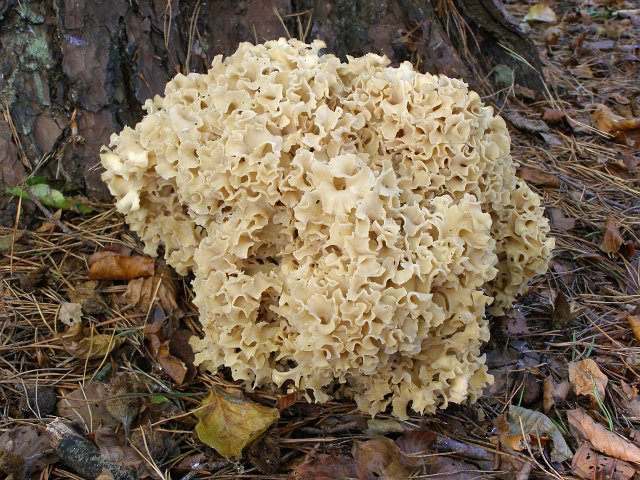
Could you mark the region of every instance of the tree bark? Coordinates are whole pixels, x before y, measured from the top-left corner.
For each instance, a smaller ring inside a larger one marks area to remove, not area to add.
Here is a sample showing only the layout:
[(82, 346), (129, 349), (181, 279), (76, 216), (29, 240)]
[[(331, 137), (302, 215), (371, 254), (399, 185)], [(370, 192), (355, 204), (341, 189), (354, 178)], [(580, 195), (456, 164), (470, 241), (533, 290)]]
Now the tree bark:
[[(259, 42), (284, 36), (325, 40), (329, 51), (342, 57), (373, 52), (387, 55), (395, 64), (409, 59), (421, 70), (463, 78), (475, 88), (488, 90), (483, 81), (497, 63), (509, 66), (514, 73), (515, 81), (539, 92), (542, 88), (541, 65), (533, 43), (519, 31), (497, 0), (135, 0), (0, 0), (0, 143), (0, 192), (33, 174), (66, 180), (68, 187), (83, 190), (91, 199), (106, 200), (110, 196), (101, 181), (98, 154), (100, 146), (109, 142), (110, 134), (135, 123), (142, 117), (141, 105), (149, 98), (162, 93), (166, 82), (178, 72), (205, 71), (214, 55), (232, 53), (240, 41)], [(0, 193), (0, 224), (13, 223), (17, 201)], [(508, 49), (525, 60), (517, 61)]]

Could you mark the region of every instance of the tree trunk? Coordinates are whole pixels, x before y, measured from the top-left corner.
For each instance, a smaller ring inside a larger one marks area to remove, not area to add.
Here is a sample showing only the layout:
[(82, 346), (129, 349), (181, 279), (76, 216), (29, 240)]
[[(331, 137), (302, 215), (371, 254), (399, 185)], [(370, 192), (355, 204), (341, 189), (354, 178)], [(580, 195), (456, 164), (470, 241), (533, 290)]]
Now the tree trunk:
[[(108, 200), (108, 192), (100, 180), (98, 152), (101, 145), (108, 143), (110, 134), (140, 120), (144, 100), (163, 92), (165, 83), (178, 72), (205, 71), (214, 55), (232, 53), (240, 41), (259, 42), (284, 36), (325, 40), (329, 51), (342, 57), (373, 52), (387, 55), (395, 63), (410, 60), (421, 70), (463, 78), (475, 88), (488, 90), (483, 81), (497, 64), (507, 65), (514, 73), (515, 81), (538, 91), (542, 88), (540, 60), (531, 41), (522, 34), (497, 0), (159, 0), (0, 0), (0, 157), (0, 192), (33, 174), (61, 179), (95, 199)], [(14, 220), (17, 201), (3, 194), (0, 198), (0, 223), (11, 224)], [(524, 61), (516, 61), (508, 49), (520, 56)]]

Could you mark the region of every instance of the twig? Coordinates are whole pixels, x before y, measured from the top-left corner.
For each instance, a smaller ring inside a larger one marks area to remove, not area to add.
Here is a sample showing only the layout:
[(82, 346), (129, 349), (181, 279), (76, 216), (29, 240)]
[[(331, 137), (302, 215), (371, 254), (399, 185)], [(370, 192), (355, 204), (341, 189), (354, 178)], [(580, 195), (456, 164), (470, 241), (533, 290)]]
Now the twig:
[(67, 465), (85, 479), (94, 480), (100, 475), (103, 469), (107, 469), (112, 475), (114, 480), (136, 480), (138, 477), (135, 473), (125, 469), (109, 461), (103, 457), (97, 447), (86, 439), (78, 434), (62, 420), (56, 417), (46, 428), (51, 438), (51, 442), (57, 453), (64, 462)]

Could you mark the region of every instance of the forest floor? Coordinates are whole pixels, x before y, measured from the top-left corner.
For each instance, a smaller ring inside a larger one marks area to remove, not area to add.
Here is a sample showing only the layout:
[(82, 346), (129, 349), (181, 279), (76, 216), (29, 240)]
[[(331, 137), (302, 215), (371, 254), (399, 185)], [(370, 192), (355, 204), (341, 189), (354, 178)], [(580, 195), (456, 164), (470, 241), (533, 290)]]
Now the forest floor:
[[(34, 183), (24, 188), (40, 200), (41, 225), (31, 231), (0, 229), (0, 474), (12, 478), (308, 478), (450, 478), (544, 478), (627, 479), (640, 472), (640, 256), (640, 111), (640, 12), (634, 2), (605, 3), (568, 1), (545, 6), (522, 3), (506, 5), (515, 18), (526, 21), (546, 63), (547, 96), (541, 100), (525, 89), (511, 85), (508, 71), (496, 69), (505, 89), (487, 97), (510, 123), (513, 156), (521, 165), (519, 172), (543, 198), (557, 246), (547, 274), (536, 279), (510, 315), (492, 320), (492, 339), (486, 347), (487, 361), (496, 381), (476, 404), (451, 407), (436, 414), (399, 421), (384, 413), (373, 419), (359, 413), (351, 403), (308, 404), (294, 396), (258, 392), (241, 397), (225, 373), (214, 375), (195, 370), (188, 340), (199, 328), (190, 282), (141, 254), (141, 245), (110, 205), (92, 205), (92, 212), (82, 215), (72, 212), (82, 200), (56, 197), (51, 185)], [(253, 442), (249, 426), (258, 423), (269, 432)], [(77, 434), (65, 432), (57, 417), (75, 421)], [(249, 443), (240, 460), (225, 459), (238, 453)]]

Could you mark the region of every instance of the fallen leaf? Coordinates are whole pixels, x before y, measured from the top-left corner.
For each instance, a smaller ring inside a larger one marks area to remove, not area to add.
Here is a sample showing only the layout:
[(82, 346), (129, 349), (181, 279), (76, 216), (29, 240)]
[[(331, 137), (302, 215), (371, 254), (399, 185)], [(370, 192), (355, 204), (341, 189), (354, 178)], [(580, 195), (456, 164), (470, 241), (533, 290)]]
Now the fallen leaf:
[(561, 231), (568, 231), (574, 229), (576, 225), (575, 219), (565, 216), (563, 211), (558, 208), (550, 208), (549, 211), (552, 226)]
[(69, 295), (71, 302), (80, 304), (84, 313), (88, 315), (98, 315), (106, 313), (108, 309), (101, 296), (96, 292), (97, 282), (95, 281), (87, 281), (75, 285), (73, 290), (70, 290)]
[(512, 87), (514, 80), (514, 73), (512, 69), (506, 65), (502, 64), (499, 64), (494, 66), (494, 73), (495, 83), (496, 87), (501, 89), (508, 88)]
[(402, 464), (410, 468), (415, 468), (426, 464), (432, 457), (432, 455), (435, 450), (434, 445), (437, 439), (437, 433), (430, 431), (415, 430), (406, 433), (397, 440), (397, 444), (400, 452), (400, 460)]
[(299, 391), (295, 391), (285, 394), (278, 394), (276, 398), (277, 408), (280, 412), (281, 411), (293, 405), (297, 400), (299, 396)]
[[(46, 220), (45, 220), (36, 231), (36, 233), (48, 233), (54, 231), (57, 225), (53, 222)], [(56, 220), (60, 220), (61, 218), (62, 211), (63, 210), (59, 209), (53, 214), (53, 216)]]
[(543, 389), (543, 409), (545, 413), (549, 412), (554, 406), (562, 405), (572, 388), (571, 383), (564, 381), (565, 382), (555, 383), (552, 377), (548, 377), (544, 380)]
[(552, 147), (555, 146), (563, 146), (564, 142), (561, 136), (559, 135), (544, 133), (540, 132), (539, 135), (545, 142), (548, 145)]
[(622, 117), (613, 112), (610, 108), (602, 104), (595, 104), (595, 109), (592, 113), (592, 123), (598, 130), (611, 135), (619, 142), (633, 148), (640, 147), (640, 117), (627, 118)]
[(560, 330), (566, 328), (573, 321), (574, 317), (573, 309), (565, 294), (561, 291), (558, 291), (553, 305), (551, 318), (552, 328)]
[(64, 324), (69, 327), (81, 323), (82, 312), (82, 308), (80, 304), (76, 303), (66, 302), (62, 302), (60, 306), (59, 315), (59, 320)]
[[(142, 457), (137, 453), (135, 449), (129, 446), (124, 446), (119, 444), (117, 436), (112, 428), (103, 427), (93, 434), (95, 444), (98, 446), (102, 455), (105, 459), (126, 469), (135, 471), (140, 474), (143, 469), (144, 471), (145, 463)], [(140, 451), (146, 453), (146, 449), (143, 445)]]
[(7, 477), (16, 480), (27, 478), (32, 478), (32, 474), (45, 468), (49, 465), (57, 462), (58, 458), (53, 451), (48, 434), (44, 435), (40, 428), (35, 425), (18, 425), (0, 435), (0, 473), (5, 473)]
[(563, 31), (560, 27), (556, 26), (549, 26), (545, 31), (543, 35), (543, 39), (546, 45), (556, 45), (561, 37), (563, 36)]
[(502, 447), (509, 450), (518, 451), (526, 450), (529, 445), (538, 445), (538, 440), (543, 447), (549, 439), (549, 437), (536, 437), (535, 435), (519, 433), (521, 434), (506, 434), (500, 435), (499, 440)]
[(125, 432), (125, 436), (129, 438), (130, 428), (132, 423), (138, 416), (142, 407), (142, 394), (146, 393), (145, 387), (135, 374), (128, 372), (123, 372), (115, 375), (107, 386), (105, 391), (106, 395), (105, 407), (110, 414), (124, 426)]
[(597, 364), (594, 360), (588, 358), (578, 362), (570, 362), (568, 366), (569, 379), (574, 388), (576, 394), (590, 397), (594, 403), (596, 400), (596, 394), (600, 400), (605, 400), (606, 388), (608, 381), (607, 376), (602, 372)]
[(114, 478), (110, 471), (108, 470), (109, 469), (103, 468), (100, 473), (95, 479), (96, 480), (113, 480)]
[(567, 413), (568, 422), (576, 431), (579, 437), (583, 438), (591, 442), (595, 449), (605, 454), (622, 460), (636, 463), (640, 463), (640, 448), (627, 440), (597, 423), (582, 409), (578, 408), (573, 410), (568, 410)]
[(628, 315), (625, 315), (628, 322), (632, 330), (634, 336), (636, 340), (640, 341), (640, 316), (627, 314)]
[(127, 256), (131, 256), (133, 250), (132, 248), (122, 244), (115, 243), (113, 244), (109, 244), (100, 250), (93, 253), (87, 256), (86, 260), (89, 267), (91, 267), (95, 263), (105, 257), (117, 255)]
[(162, 342), (157, 350), (156, 359), (164, 372), (168, 374), (177, 385), (182, 385), (186, 378), (188, 369), (184, 362), (171, 354), (169, 345), (171, 341), (167, 340)]
[(228, 458), (236, 458), (240, 456), (244, 447), (265, 432), (273, 423), (279, 419), (279, 413), (277, 409), (264, 406), (247, 399), (230, 389), (224, 390), (214, 387), (194, 412), (199, 421), (196, 427), (196, 431), (201, 441), (215, 449), (219, 453)]
[(106, 334), (97, 334), (92, 328), (84, 328), (82, 324), (78, 323), (73, 325), (64, 332), (58, 335), (62, 342), (63, 346), (68, 353), (76, 358), (89, 359), (103, 358), (108, 355), (115, 349), (119, 347), (122, 342), (121, 338)]
[(358, 465), (361, 477), (364, 477), (368, 472), (372, 472), (376, 477), (388, 480), (405, 480), (409, 473), (405, 467), (400, 461), (400, 452), (398, 447), (392, 439), (382, 436), (378, 436), (364, 442), (355, 441), (352, 451), (353, 456)]
[(512, 111), (510, 112), (503, 112), (503, 116), (516, 128), (523, 131), (531, 133), (541, 133), (548, 132), (549, 128), (547, 124), (541, 120), (537, 118), (526, 117), (517, 112)]
[(528, 325), (527, 318), (521, 310), (515, 308), (499, 319), (499, 323), (502, 329), (507, 336), (512, 336), (527, 335), (532, 333)]
[(619, 230), (615, 220), (610, 214), (606, 220), (603, 238), (600, 247), (601, 250), (606, 253), (620, 253), (627, 258), (632, 258), (635, 253), (633, 242), (625, 242)]
[(293, 476), (297, 480), (331, 480), (351, 478), (358, 478), (359, 475), (357, 462), (351, 457), (343, 455), (321, 454), (308, 459), (297, 467)]
[(97, 431), (102, 426), (109, 427), (115, 429), (118, 425), (118, 421), (114, 419), (107, 409), (105, 404), (106, 392), (106, 385), (102, 383), (90, 383), (85, 386), (80, 386), (75, 390), (62, 396), (58, 401), (57, 406), (57, 412), (58, 416), (68, 419), (83, 427), (84, 433), (89, 433)]
[(534, 185), (542, 187), (552, 187), (557, 188), (560, 184), (559, 178), (555, 175), (550, 174), (533, 167), (521, 167), (517, 169), (517, 176), (523, 180)]
[(159, 265), (155, 270), (154, 275), (150, 277), (133, 279), (129, 281), (127, 288), (123, 296), (132, 304), (146, 311), (150, 310), (154, 301), (158, 301), (161, 307), (166, 313), (170, 315), (178, 309), (177, 299), (178, 281), (179, 278), (173, 269), (165, 265)]
[(633, 477), (637, 470), (629, 463), (607, 456), (599, 454), (590, 448), (588, 444), (582, 444), (575, 453), (572, 462), (572, 473), (581, 478), (588, 480), (598, 479), (619, 480), (627, 480)]
[(571, 73), (579, 78), (586, 79), (592, 79), (595, 77), (592, 69), (589, 64), (585, 63), (569, 69)]
[(554, 124), (561, 123), (567, 115), (567, 111), (560, 109), (555, 109), (543, 108), (542, 120), (547, 123)]
[(635, 417), (640, 417), (640, 397), (637, 388), (626, 383), (622, 380), (621, 385), (623, 392), (623, 401), (622, 403), (625, 410), (631, 415)]
[(20, 400), (19, 407), (22, 412), (33, 415), (40, 418), (48, 415), (52, 415), (55, 411), (57, 402), (57, 397), (54, 388), (47, 386), (38, 385), (34, 387), (26, 388)]
[(176, 329), (166, 325), (164, 315), (158, 317), (153, 323), (145, 325), (144, 330), (145, 336), (149, 342), (152, 357), (156, 360), (160, 368), (171, 377), (173, 381), (179, 385), (194, 378), (197, 373), (197, 369), (194, 365), (195, 356), (192, 348), (190, 344), (190, 340), (193, 335), (190, 331), (183, 329)]
[(542, 437), (546, 436), (550, 437), (553, 443), (550, 454), (553, 461), (562, 462), (571, 458), (573, 454), (566, 443), (562, 435), (555, 424), (543, 413), (512, 405), (509, 406), (508, 421), (511, 433), (522, 433), (535, 435), (537, 437)]
[(471, 464), (455, 459), (443, 456), (437, 456), (433, 461), (430, 467), (428, 478), (445, 478), (449, 480), (476, 480), (483, 476), (477, 467)]
[(22, 236), (24, 235), (25, 231), (17, 231), (15, 235), (14, 234), (0, 235), (0, 255), (6, 252), (10, 252), (12, 245), (19, 241)]
[(91, 264), (89, 270), (89, 279), (94, 280), (130, 280), (141, 277), (150, 277), (154, 275), (154, 268), (155, 260), (147, 256), (128, 256), (115, 254), (117, 255), (106, 255)]
[(35, 291), (35, 289), (45, 283), (46, 278), (46, 274), (48, 271), (48, 267), (39, 267), (41, 268), (36, 268), (25, 273), (20, 275), (18, 278), (21, 288), (26, 292), (30, 293)]
[(248, 450), (247, 455), (251, 463), (257, 468), (260, 473), (267, 474), (271, 474), (276, 473), (280, 466), (281, 460), (281, 453), (279, 444), (276, 438), (267, 435), (263, 435), (251, 444)]
[(557, 20), (556, 14), (553, 10), (549, 5), (542, 3), (544, 4), (536, 4), (531, 6), (528, 11), (523, 20), (530, 23), (536, 22), (551, 23), (555, 23)]

